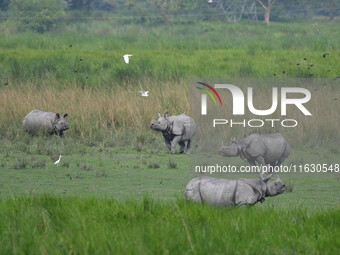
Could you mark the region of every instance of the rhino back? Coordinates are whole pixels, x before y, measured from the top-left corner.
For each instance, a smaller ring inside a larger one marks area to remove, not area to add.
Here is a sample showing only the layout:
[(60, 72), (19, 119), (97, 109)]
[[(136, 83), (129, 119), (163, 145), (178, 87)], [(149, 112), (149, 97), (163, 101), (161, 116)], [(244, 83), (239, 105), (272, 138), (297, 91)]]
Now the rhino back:
[(52, 127), (52, 121), (56, 118), (56, 114), (52, 112), (45, 112), (38, 110), (33, 110), (24, 118), (23, 123), (23, 127), (28, 131), (33, 132), (37, 132), (41, 129), (45, 129), (50, 131)]
[(184, 124), (185, 130), (181, 140), (184, 141), (192, 139), (195, 136), (197, 128), (194, 119), (184, 114), (179, 114), (181, 115), (173, 116), (169, 117), (170, 121), (172, 121), (176, 119), (181, 121)]
[(258, 134), (253, 134), (241, 140), (241, 143), (246, 144), (252, 145), (246, 150), (250, 155), (257, 156), (263, 156), (266, 163), (273, 163), (285, 155), (289, 156), (290, 150), (290, 146), (286, 139), (279, 133), (272, 134), (268, 134), (264, 135)]
[(196, 202), (201, 202), (203, 201), (211, 205), (220, 206), (231, 206), (234, 204), (234, 200), (236, 184), (236, 180), (221, 179), (217, 179), (209, 177), (202, 177), (193, 179), (189, 182), (186, 188), (186, 196), (192, 200)]
[(264, 183), (259, 180), (247, 179), (219, 179), (208, 177), (201, 177), (190, 180), (186, 187), (186, 192), (185, 192), (187, 199), (190, 199), (195, 202), (205, 202), (211, 205), (218, 206), (227, 207), (236, 205), (240, 206), (245, 205), (252, 205), (260, 201), (260, 199), (265, 197), (265, 187)]

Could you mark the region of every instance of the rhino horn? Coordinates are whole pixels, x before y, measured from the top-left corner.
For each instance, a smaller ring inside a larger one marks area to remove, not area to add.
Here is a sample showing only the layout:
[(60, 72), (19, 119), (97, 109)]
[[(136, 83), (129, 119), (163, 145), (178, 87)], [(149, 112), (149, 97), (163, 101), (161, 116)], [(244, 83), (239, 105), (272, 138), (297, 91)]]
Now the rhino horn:
[(262, 173), (260, 172), (259, 174), (260, 180), (265, 181), (263, 182), (268, 182), (270, 178), (271, 178), (273, 174), (272, 173), (270, 174), (265, 178), (264, 178)]

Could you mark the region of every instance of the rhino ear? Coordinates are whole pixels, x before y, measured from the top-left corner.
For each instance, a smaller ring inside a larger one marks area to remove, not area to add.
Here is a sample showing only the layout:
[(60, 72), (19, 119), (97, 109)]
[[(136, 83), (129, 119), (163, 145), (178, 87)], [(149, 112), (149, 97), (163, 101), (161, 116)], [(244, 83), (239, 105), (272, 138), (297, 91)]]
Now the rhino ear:
[(59, 119), (60, 118), (60, 114), (58, 113), (56, 113), (56, 119)]
[(164, 114), (164, 118), (166, 118), (168, 115), (168, 111)]
[(64, 114), (63, 118), (69, 117), (68, 116), (67, 112), (66, 114)]
[(161, 115), (162, 114), (158, 113), (158, 117), (161, 117)]

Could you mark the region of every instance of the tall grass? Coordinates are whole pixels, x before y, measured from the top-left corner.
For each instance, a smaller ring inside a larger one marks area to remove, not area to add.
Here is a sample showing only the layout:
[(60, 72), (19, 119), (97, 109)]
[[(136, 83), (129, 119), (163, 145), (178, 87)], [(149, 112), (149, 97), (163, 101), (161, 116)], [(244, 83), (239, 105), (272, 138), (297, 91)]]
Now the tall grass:
[[(45, 111), (50, 111), (69, 114), (68, 118), (71, 125), (71, 130), (67, 131), (68, 135), (80, 138), (92, 140), (101, 140), (108, 132), (123, 133), (131, 131), (136, 136), (145, 136), (144, 134), (150, 132), (149, 125), (152, 118), (158, 118), (157, 113), (168, 110), (172, 113), (179, 113), (188, 112), (189, 104), (187, 84), (167, 82), (161, 83), (148, 80), (144, 80), (143, 85), (139, 84), (131, 85), (127, 88), (119, 86), (104, 89), (88, 88), (82, 89), (78, 87), (69, 88), (66, 86), (62, 89), (42, 84), (39, 87), (32, 84), (20, 84), (13, 88), (9, 87), (4, 90), (0, 90), (0, 99), (1, 103), (0, 114), (0, 125), (1, 135), (5, 137), (11, 137), (15, 133), (20, 132), (22, 120), (32, 109), (39, 109)], [(150, 96), (146, 98), (141, 97), (139, 91), (141, 89), (150, 90)]]
[[(334, 78), (340, 75), (339, 48), (338, 42), (340, 37), (336, 22), (320, 22), (317, 28), (309, 23), (273, 23), (269, 29), (261, 23), (247, 23), (227, 24), (220, 22), (208, 22), (176, 24), (169, 26), (152, 26), (129, 24), (120, 25), (113, 19), (113, 24), (90, 22), (87, 29), (78, 23), (67, 26), (63, 32), (40, 35), (26, 33), (8, 34), (0, 39), (0, 133), (2, 137), (17, 137), (22, 120), (31, 110), (36, 109), (70, 114), (71, 130), (67, 132), (70, 136), (97, 141), (114, 134), (128, 133), (135, 137), (143, 138), (151, 118), (159, 112), (169, 111), (170, 114), (189, 113), (189, 80), (205, 80), (209, 78), (219, 78), (224, 79), (238, 77), (265, 78), (272, 77), (289, 78)], [(324, 104), (323, 95), (338, 97), (338, 90), (327, 87), (315, 93), (313, 107), (314, 112), (326, 114), (313, 119), (314, 123), (303, 123), (303, 129), (296, 130), (290, 137), (297, 145), (305, 144), (310, 140), (326, 137), (323, 143), (337, 143), (329, 137), (336, 135), (339, 125), (336, 121), (337, 112), (329, 109), (337, 109), (339, 101), (330, 101)], [(122, 57), (126, 53), (134, 54), (129, 65), (125, 64)], [(138, 91), (142, 89), (150, 91), (150, 98), (141, 98)], [(268, 91), (262, 91), (260, 96), (268, 98)], [(326, 58), (322, 56), (325, 52), (331, 53)], [(81, 29), (79, 33), (74, 33), (79, 25)]]
[(339, 209), (334, 209), (316, 212), (311, 215), (302, 209), (296, 208), (285, 210), (271, 207), (227, 210), (206, 206), (197, 205), (181, 200), (165, 203), (145, 197), (140, 201), (131, 200), (124, 203), (109, 199), (101, 199), (91, 198), (83, 199), (71, 197), (62, 198), (45, 196), (41, 197), (34, 196), (25, 198), (5, 199), (0, 199), (0, 254), (13, 254), (22, 252), (52, 254), (68, 253), (79, 254), (144, 254), (161, 254), (165, 253), (176, 254), (280, 254), (284, 253), (313, 254), (336, 254), (340, 247), (338, 232), (340, 226)]
[[(12, 87), (8, 87), (0, 90), (0, 133), (2, 137), (11, 137), (17, 139), (22, 136), (21, 124), (24, 117), (34, 109), (57, 112), (61, 114), (68, 113), (71, 128), (65, 135), (92, 143), (112, 139), (112, 135), (117, 135), (123, 137), (129, 136), (134, 141), (143, 141), (155, 133), (150, 130), (149, 125), (152, 118), (158, 118), (157, 113), (167, 111), (171, 114), (190, 113), (189, 85), (186, 81), (176, 82), (158, 82), (145, 79), (141, 84), (131, 84), (126, 87), (118, 86), (110, 88), (93, 88), (67, 87), (59, 88), (43, 84), (37, 85), (25, 83)], [(296, 119), (298, 123), (298, 128), (283, 128), (278, 121), (273, 129), (268, 123), (262, 128), (220, 128), (210, 129), (212, 121), (201, 120), (200, 109), (200, 98), (191, 98), (191, 114), (196, 120), (199, 127), (196, 143), (201, 143), (200, 139), (210, 137), (210, 141), (219, 145), (221, 137), (228, 139), (232, 137), (240, 138), (254, 131), (263, 133), (272, 132), (281, 132), (295, 146), (313, 146), (320, 145), (329, 147), (338, 145), (339, 141), (337, 133), (340, 128), (338, 119), (340, 118), (339, 103), (340, 95), (337, 83), (330, 80), (328, 84), (323, 86), (316, 82), (316, 85), (305, 87), (312, 92), (312, 100), (305, 106), (313, 115), (307, 118), (296, 108), (292, 107), (288, 108), (289, 116), (282, 118), (279, 108), (271, 118), (278, 119)], [(254, 98), (255, 107), (259, 109), (267, 109), (271, 104), (271, 90), (267, 87), (260, 88), (256, 86)], [(227, 109), (223, 108), (216, 118), (232, 116), (231, 107)], [(139, 89), (150, 90), (150, 96), (146, 98), (140, 96)], [(222, 95), (223, 102), (231, 102), (231, 97), (226, 93)], [(247, 114), (245, 117), (232, 119), (239, 121), (244, 118), (249, 119), (259, 117)], [(209, 109), (214, 109), (212, 104)], [(210, 118), (215, 117), (210, 114)]]

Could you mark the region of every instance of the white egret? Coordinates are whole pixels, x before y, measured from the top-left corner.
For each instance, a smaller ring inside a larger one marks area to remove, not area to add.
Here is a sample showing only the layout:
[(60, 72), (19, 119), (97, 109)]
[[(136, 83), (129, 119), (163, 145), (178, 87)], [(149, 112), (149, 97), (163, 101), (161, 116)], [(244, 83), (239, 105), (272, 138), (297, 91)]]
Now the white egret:
[(58, 160), (54, 163), (54, 165), (58, 165), (60, 163), (62, 156), (63, 155), (60, 155)]
[(140, 90), (142, 91), (138, 91), (140, 92), (142, 97), (148, 97), (148, 95), (149, 91), (148, 91)]
[(131, 56), (134, 56), (131, 54), (127, 54), (123, 56), (124, 60), (126, 64), (129, 64), (129, 60)]

